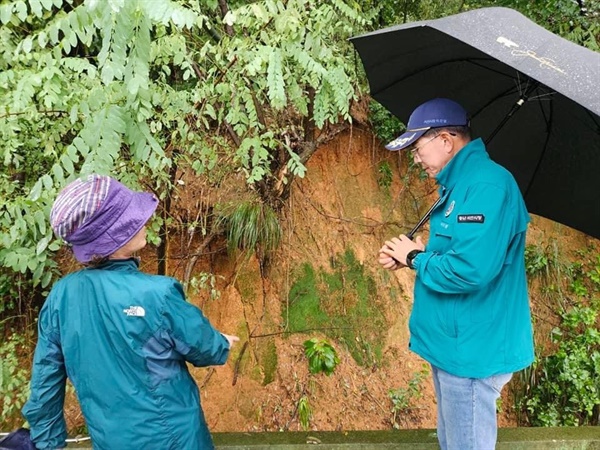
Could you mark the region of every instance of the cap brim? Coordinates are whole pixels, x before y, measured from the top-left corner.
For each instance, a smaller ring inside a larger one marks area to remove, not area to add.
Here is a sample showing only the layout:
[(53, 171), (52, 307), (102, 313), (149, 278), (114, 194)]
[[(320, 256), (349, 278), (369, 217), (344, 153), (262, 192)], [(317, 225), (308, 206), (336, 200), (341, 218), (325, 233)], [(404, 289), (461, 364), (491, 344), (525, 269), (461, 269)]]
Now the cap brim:
[(417, 131), (408, 131), (386, 145), (385, 148), (389, 150), (394, 151), (402, 150), (410, 146), (428, 131), (428, 129), (421, 129)]

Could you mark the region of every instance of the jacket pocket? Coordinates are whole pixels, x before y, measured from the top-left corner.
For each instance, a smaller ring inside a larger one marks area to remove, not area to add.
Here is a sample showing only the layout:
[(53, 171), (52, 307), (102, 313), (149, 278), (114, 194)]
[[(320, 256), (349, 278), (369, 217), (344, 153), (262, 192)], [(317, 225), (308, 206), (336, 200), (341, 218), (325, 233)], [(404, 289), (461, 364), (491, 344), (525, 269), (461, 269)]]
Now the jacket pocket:
[(452, 226), (448, 224), (448, 228), (443, 228), (438, 225), (433, 233), (433, 237), (428, 244), (427, 250), (439, 253), (445, 253), (450, 250), (451, 245), (452, 241)]

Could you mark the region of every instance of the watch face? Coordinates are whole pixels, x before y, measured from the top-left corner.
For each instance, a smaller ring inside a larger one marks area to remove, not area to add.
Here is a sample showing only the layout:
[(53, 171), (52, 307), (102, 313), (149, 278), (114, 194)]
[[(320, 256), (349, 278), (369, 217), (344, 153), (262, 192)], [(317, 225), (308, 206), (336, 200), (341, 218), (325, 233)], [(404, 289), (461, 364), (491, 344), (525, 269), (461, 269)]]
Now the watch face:
[(420, 253), (423, 251), (416, 249), (411, 251), (407, 254), (407, 255), (406, 259), (408, 267), (413, 268), (414, 268), (412, 263), (413, 263), (414, 258)]

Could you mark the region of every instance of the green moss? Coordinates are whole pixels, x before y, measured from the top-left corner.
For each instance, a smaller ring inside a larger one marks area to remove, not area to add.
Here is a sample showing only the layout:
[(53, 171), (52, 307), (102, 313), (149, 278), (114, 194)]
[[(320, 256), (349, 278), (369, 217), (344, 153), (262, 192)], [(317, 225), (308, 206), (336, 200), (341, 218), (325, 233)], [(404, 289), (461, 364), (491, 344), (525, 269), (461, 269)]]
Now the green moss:
[(288, 310), (283, 312), (288, 328), (291, 332), (303, 332), (308, 330), (321, 329), (324, 334), (344, 344), (358, 363), (367, 366), (380, 361), (382, 357), (382, 345), (386, 326), (384, 317), (377, 304), (378, 297), (376, 284), (372, 277), (368, 275), (351, 250), (347, 250), (344, 254), (336, 256), (331, 262), (332, 270), (327, 272), (322, 269), (317, 273), (308, 263), (304, 264), (290, 291), (290, 302)]
[(263, 351), (261, 357), (261, 364), (263, 368), (263, 375), (262, 384), (265, 386), (274, 381), (277, 367), (278, 363), (277, 351), (275, 343), (273, 339), (269, 339), (264, 346)]
[(290, 331), (303, 331), (312, 328), (317, 328), (325, 326), (329, 321), (328, 315), (321, 309), (320, 298), (320, 293), (317, 284), (314, 270), (310, 264), (306, 263), (301, 267), (301, 273), (296, 281), (291, 287), (289, 295), (289, 306), (286, 311), (284, 307), (284, 319), (287, 319), (287, 325)]
[(248, 303), (254, 302), (262, 296), (261, 285), (262, 287), (262, 279), (258, 266), (254, 265), (244, 264), (236, 278), (235, 286), (238, 291), (239, 292), (243, 302)]
[[(248, 342), (248, 330), (245, 322), (241, 321), (236, 328), (235, 334), (240, 338), (240, 342), (232, 347), (229, 359), (234, 364), (236, 364), (239, 358), (241, 352), (244, 346), (244, 343)], [(239, 365), (239, 373), (241, 374), (246, 373), (246, 368), (248, 364), (249, 355), (250, 353), (248, 348), (246, 348)]]
[(260, 365), (252, 365), (249, 371), (249, 375), (251, 379), (257, 382), (261, 383), (263, 379), (263, 373), (262, 369)]

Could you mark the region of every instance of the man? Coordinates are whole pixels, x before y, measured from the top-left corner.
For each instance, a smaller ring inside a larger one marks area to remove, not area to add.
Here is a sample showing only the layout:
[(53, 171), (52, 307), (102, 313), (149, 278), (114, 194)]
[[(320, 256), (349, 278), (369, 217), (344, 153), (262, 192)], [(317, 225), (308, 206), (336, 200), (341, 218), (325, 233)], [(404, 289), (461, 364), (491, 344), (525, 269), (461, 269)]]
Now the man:
[(411, 335), (409, 347), (431, 364), (438, 407), (438, 439), (443, 450), (494, 450), (497, 435), (496, 402), (504, 385), (510, 380), (513, 372), (523, 369), (532, 363), (534, 355), (531, 323), (524, 263), (525, 238), (529, 217), (517, 184), (509, 172), (491, 160), (481, 139), (471, 141), (468, 115), (462, 106), (452, 100), (437, 98), (422, 104), (410, 116), (406, 132), (385, 147), (393, 151), (408, 149), (415, 160), (439, 186), (440, 203), (431, 214), (429, 242), (425, 246), (419, 237), (415, 243), (403, 235), (385, 242), (379, 253), (379, 262), (384, 268), (394, 270), (405, 266), (415, 271), (414, 304), (409, 323)]

